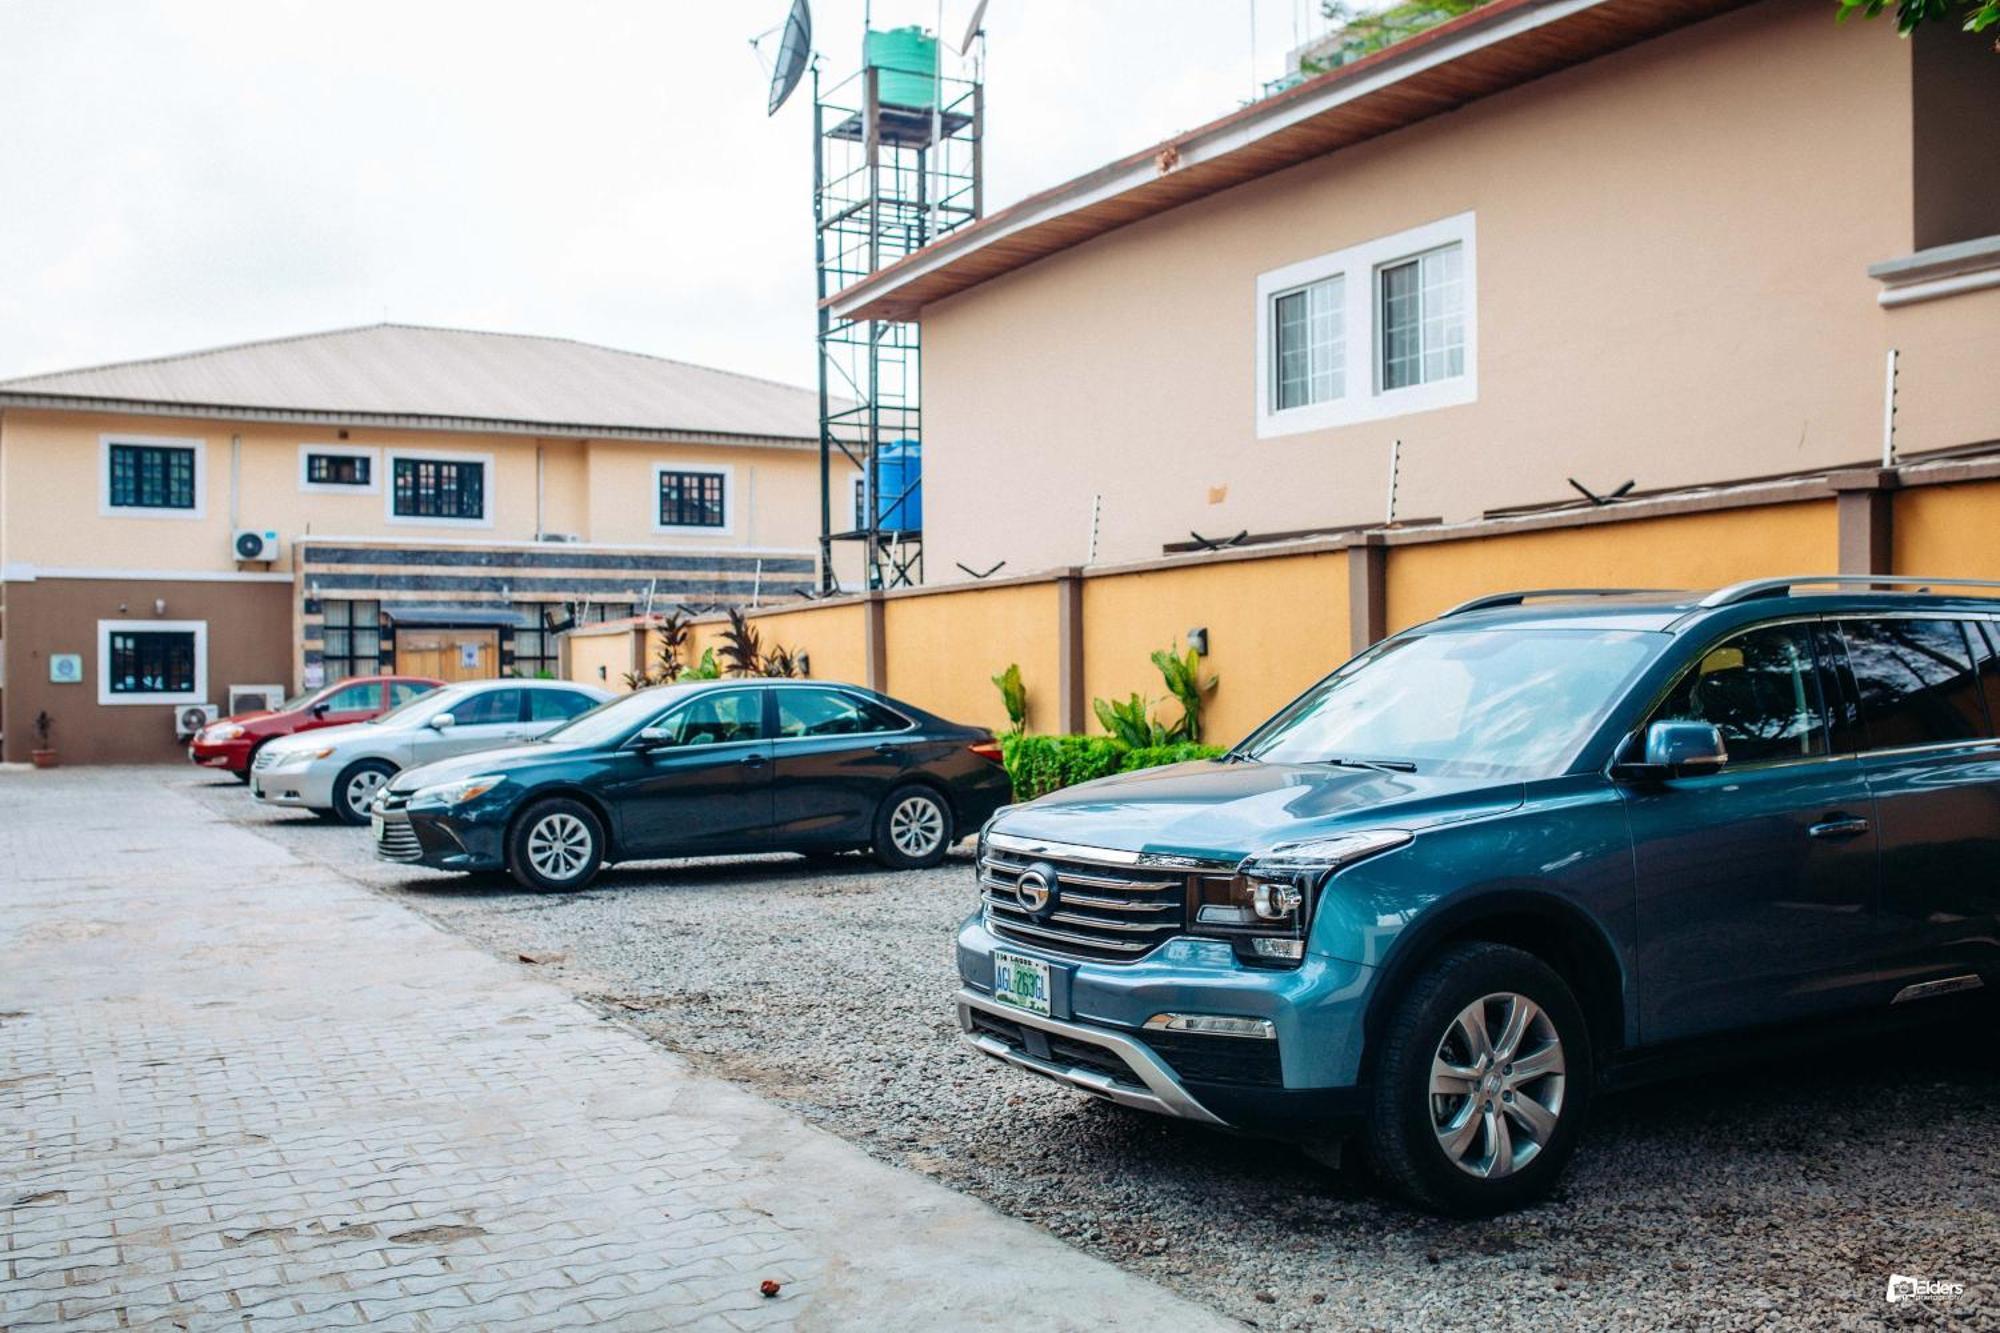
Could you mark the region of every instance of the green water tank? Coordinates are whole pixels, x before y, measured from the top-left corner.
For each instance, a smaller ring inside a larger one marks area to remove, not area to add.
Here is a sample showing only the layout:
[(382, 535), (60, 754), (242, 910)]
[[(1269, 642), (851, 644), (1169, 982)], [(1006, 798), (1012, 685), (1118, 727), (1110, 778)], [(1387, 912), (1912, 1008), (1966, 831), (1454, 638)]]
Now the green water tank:
[(867, 66), (878, 71), (878, 98), (884, 105), (927, 109), (931, 107), (936, 92), (937, 40), (918, 25), (882, 31), (870, 30), (865, 35), (864, 58)]

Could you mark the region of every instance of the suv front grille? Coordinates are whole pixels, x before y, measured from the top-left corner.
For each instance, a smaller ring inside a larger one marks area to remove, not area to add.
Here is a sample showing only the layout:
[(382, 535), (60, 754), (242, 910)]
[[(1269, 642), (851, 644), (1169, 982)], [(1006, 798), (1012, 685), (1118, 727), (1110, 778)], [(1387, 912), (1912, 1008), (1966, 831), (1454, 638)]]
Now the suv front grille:
[[(1212, 874), (1230, 869), (1185, 858), (1174, 858), (1054, 844), (996, 834), (990, 836), (977, 866), (986, 923), (998, 936), (1095, 961), (1131, 963), (1186, 929), (1192, 878), (1203, 869)], [(1021, 874), (1037, 865), (1054, 880), (1051, 902), (1040, 912), (1029, 911), (1016, 896)]]

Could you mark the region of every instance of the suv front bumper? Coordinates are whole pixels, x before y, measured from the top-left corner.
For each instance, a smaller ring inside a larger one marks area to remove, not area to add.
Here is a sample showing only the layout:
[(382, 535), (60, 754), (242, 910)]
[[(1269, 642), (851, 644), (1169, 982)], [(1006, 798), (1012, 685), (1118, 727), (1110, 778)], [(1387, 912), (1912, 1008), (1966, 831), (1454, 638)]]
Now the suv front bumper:
[[(965, 1042), (983, 1054), (1122, 1105), (1187, 1120), (1287, 1138), (1318, 1139), (1344, 1132), (1361, 1116), (1365, 1094), (1360, 1084), (1363, 1019), (1373, 980), (1372, 968), (1311, 955), (1298, 968), (1266, 969), (1244, 965), (1224, 941), (1177, 937), (1137, 962), (1116, 964), (1081, 960), (995, 936), (977, 913), (960, 928), (956, 957), (963, 986), (955, 1000)], [(993, 950), (998, 949), (1043, 961), (1050, 967), (1050, 1015), (1033, 1015), (993, 999)], [(1147, 1020), (1166, 1013), (1265, 1020), (1271, 1038), (1166, 1032), (1147, 1028)]]

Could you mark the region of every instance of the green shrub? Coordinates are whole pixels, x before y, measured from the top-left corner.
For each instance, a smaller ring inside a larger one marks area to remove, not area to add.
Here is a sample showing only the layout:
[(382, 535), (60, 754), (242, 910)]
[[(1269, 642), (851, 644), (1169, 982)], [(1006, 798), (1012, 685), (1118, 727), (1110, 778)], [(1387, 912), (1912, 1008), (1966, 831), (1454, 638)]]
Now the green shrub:
[(1018, 801), (1027, 801), (1055, 790), (1118, 772), (1123, 751), (1108, 737), (1067, 735), (1057, 736), (1010, 734), (1001, 737), (1004, 761)]
[(1175, 738), (1151, 716), (1153, 703), (1135, 692), (1126, 700), (1094, 699), (1092, 708), (1098, 720), (1116, 744), (1123, 748), (1147, 748), (1170, 743)]
[(1226, 752), (1224, 747), (1192, 742), (1180, 742), (1164, 745), (1127, 750), (1122, 757), (1121, 772), (1218, 757)]
[(1012, 732), (1019, 734), (1025, 730), (1027, 699), (1024, 685), (1018, 664), (1011, 664), (1000, 674), (992, 677), (992, 681), (1001, 693), (1005, 710), (1009, 718)]
[(1110, 737), (1073, 735), (1054, 736), (1010, 734), (1001, 738), (1004, 759), (1017, 802), (1031, 800), (1050, 792), (1120, 772), (1217, 756), (1223, 752), (1220, 747), (1183, 743), (1131, 748), (1122, 747)]

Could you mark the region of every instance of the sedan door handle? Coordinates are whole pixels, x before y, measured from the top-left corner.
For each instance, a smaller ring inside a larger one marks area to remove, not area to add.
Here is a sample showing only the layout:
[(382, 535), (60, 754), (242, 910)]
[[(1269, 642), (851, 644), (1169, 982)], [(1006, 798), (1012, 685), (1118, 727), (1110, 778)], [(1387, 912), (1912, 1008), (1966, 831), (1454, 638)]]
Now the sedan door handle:
[(744, 756), (741, 760), (741, 764), (747, 767), (762, 767), (767, 761), (766, 757), (760, 753), (755, 753)]
[(1831, 818), (1810, 826), (1808, 832), (1810, 837), (1818, 839), (1844, 839), (1859, 836), (1868, 832), (1870, 827), (1869, 821), (1863, 818), (1842, 816)]
[(885, 742), (876, 744), (873, 748), (875, 753), (879, 755), (888, 756), (897, 753), (898, 747), (891, 743)]

